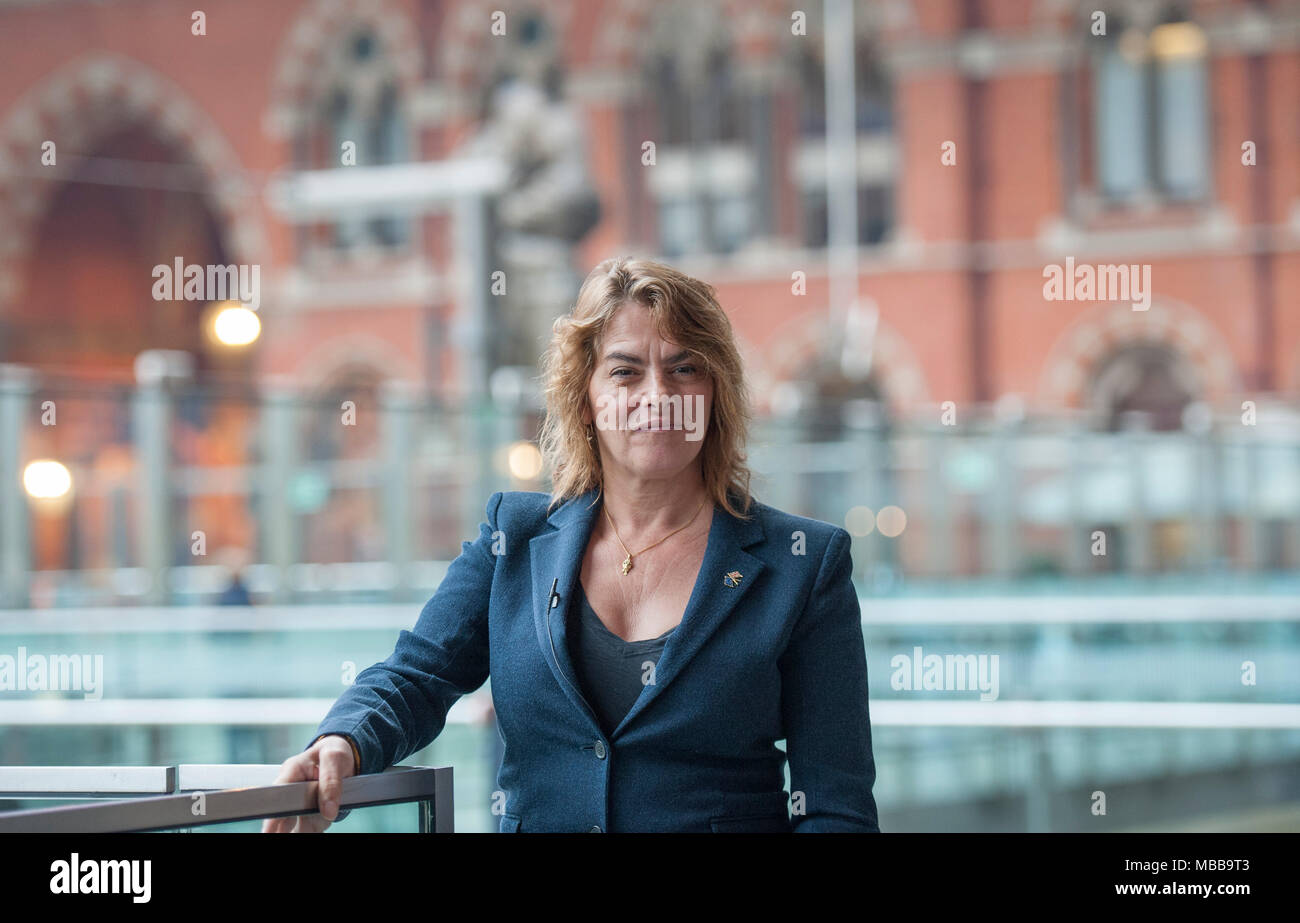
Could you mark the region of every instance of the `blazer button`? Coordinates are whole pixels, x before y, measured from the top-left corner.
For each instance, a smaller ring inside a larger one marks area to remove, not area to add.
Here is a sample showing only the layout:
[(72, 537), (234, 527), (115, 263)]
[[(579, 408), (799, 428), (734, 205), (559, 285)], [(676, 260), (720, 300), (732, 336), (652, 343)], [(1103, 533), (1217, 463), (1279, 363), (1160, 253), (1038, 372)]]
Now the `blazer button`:
[(603, 741), (598, 739), (594, 745), (594, 751), (597, 758), (604, 760), (606, 756), (606, 749)]
[(597, 825), (590, 827), (589, 833), (600, 833), (602, 832), (601, 828)]

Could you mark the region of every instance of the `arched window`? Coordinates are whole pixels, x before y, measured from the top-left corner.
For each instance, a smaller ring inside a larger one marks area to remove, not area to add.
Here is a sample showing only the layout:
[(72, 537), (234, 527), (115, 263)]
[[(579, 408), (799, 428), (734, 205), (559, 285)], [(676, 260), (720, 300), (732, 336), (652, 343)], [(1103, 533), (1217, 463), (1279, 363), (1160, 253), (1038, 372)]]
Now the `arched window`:
[(832, 442), (845, 438), (851, 431), (865, 429), (884, 430), (888, 425), (887, 410), (882, 389), (874, 375), (863, 378), (847, 376), (836, 367), (814, 370), (811, 399), (806, 419), (809, 440), (816, 442)]
[[(869, 35), (857, 39), (854, 58), (856, 127), (858, 135), (857, 151), (858, 243), (873, 244), (883, 241), (894, 224), (894, 191), (897, 171), (894, 133), (893, 88), (878, 43)], [(826, 117), (824, 48), (820, 38), (798, 44), (791, 70), (798, 76), (799, 133), (792, 167), (802, 203), (801, 238), (805, 247), (821, 248), (827, 246)]]
[[(855, 50), (855, 115), (858, 134), (867, 136), (893, 131), (893, 86), (885, 67), (879, 44), (868, 35), (857, 39)], [(799, 118), (800, 130), (803, 135), (818, 138), (825, 136), (826, 126), (824, 45), (819, 38), (796, 45), (795, 66), (799, 77), (801, 98)]]
[(368, 457), (376, 452), (379, 434), (381, 374), (369, 366), (351, 366), (337, 373), (311, 400), (306, 435), (305, 458), (312, 462), (336, 462)]
[(799, 413), (800, 431), (795, 437), (798, 441), (823, 447), (805, 458), (835, 458), (845, 448), (862, 446), (864, 439), (874, 450), (860, 454), (855, 451), (845, 466), (827, 470), (816, 464), (800, 474), (796, 505), (808, 515), (837, 522), (850, 507), (861, 504), (880, 505), (893, 494), (890, 463), (890, 423), (885, 395), (876, 375), (846, 374), (839, 362), (823, 356), (803, 371), (806, 404)]
[(669, 258), (702, 253), (730, 253), (742, 247), (754, 232), (758, 165), (750, 138), (752, 97), (740, 84), (735, 55), (725, 27), (701, 4), (676, 2), (657, 7), (642, 64), (643, 104), (649, 115), (643, 127), (656, 147), (656, 169), (646, 173), (658, 218), (660, 251)]
[(492, 100), (497, 87), (512, 80), (527, 81), (545, 90), (553, 100), (561, 96), (564, 71), (556, 31), (544, 13), (535, 9), (526, 9), (511, 14), (511, 25), (504, 36), (495, 37), (490, 46), (495, 53), (491, 62), (484, 65), (476, 89), (477, 121), (485, 121), (490, 117)]
[(1125, 428), (1132, 422), (1141, 422), (1145, 428), (1154, 431), (1174, 431), (1182, 428), (1184, 409), (1197, 398), (1197, 385), (1188, 365), (1169, 348), (1153, 344), (1134, 344), (1117, 350), (1098, 365), (1091, 384), (1091, 401), (1101, 423), (1107, 431), (1115, 432)]
[[(344, 164), (344, 144), (355, 147), (355, 164), (362, 167), (401, 163), (410, 159), (410, 140), (395, 66), (370, 27), (360, 27), (344, 35), (327, 59), (306, 136), (294, 146), (300, 167), (308, 169), (332, 169)], [(331, 225), (325, 234), (317, 233), (313, 241), (335, 250), (402, 248), (411, 240), (411, 220), (402, 216), (344, 217)]]
[(1092, 119), (1097, 193), (1107, 200), (1120, 202), (1154, 198), (1187, 202), (1204, 198), (1209, 192), (1209, 150), (1207, 60), (1207, 39), (1202, 29), (1175, 8), (1158, 21), (1143, 25), (1116, 15), (1108, 16), (1106, 36), (1095, 36), (1096, 46), (1092, 63)]

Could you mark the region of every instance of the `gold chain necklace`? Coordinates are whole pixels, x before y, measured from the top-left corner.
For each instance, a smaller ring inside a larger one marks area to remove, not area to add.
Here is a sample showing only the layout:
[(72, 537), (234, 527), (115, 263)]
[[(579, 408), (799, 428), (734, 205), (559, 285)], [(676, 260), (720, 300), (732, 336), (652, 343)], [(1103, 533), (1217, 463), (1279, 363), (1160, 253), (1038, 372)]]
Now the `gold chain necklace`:
[[(607, 508), (602, 501), (602, 508), (618, 542), (627, 556), (621, 564), (621, 574), (625, 576), (629, 573), (633, 565), (633, 555), (622, 541), (613, 522), (608, 513)], [(635, 553), (642, 554), (661, 543), (692, 524), (699, 514), (708, 498), (707, 494), (689, 521), (685, 524), (669, 533), (656, 542)]]

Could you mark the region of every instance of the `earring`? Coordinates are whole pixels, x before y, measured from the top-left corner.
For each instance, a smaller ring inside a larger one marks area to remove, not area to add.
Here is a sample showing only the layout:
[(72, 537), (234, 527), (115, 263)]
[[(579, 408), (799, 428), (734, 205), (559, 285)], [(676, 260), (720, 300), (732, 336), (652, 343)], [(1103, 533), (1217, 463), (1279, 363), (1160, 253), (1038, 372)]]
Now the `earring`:
[(595, 446), (595, 432), (593, 424), (587, 424), (586, 431), (586, 438), (589, 444), (589, 445)]

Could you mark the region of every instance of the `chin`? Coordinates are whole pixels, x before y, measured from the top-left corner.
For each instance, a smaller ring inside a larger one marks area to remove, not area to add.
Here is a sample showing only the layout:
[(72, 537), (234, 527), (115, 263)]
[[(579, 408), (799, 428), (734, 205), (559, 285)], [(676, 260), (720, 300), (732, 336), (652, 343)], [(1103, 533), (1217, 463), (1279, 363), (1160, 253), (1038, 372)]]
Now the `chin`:
[(661, 456), (634, 458), (629, 467), (639, 475), (645, 477), (663, 478), (676, 476), (685, 472), (696, 460), (696, 456), (671, 456), (666, 454)]

